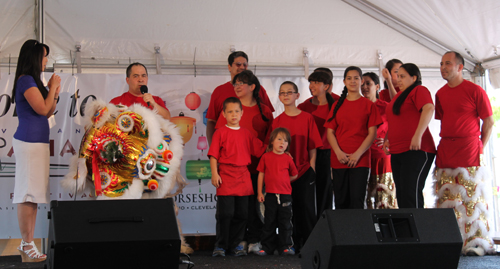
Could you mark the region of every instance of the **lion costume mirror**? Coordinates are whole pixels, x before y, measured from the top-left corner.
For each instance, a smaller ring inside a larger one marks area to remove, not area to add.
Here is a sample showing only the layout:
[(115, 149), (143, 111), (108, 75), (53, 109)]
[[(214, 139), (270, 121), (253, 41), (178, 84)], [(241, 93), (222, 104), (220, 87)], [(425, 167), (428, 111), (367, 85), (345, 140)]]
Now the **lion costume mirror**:
[[(129, 107), (107, 104), (100, 100), (96, 100), (86, 105), (84, 119), (85, 133), (82, 139), (78, 156), (71, 160), (70, 171), (61, 182), (62, 187), (68, 191), (82, 191), (87, 183), (91, 183), (95, 190), (97, 199), (144, 199), (173, 197), (182, 191), (186, 183), (180, 174), (181, 159), (183, 155), (183, 140), (174, 124), (141, 105), (133, 105)], [(181, 253), (191, 253), (192, 249), (182, 239)], [(177, 185), (177, 191), (173, 191)]]

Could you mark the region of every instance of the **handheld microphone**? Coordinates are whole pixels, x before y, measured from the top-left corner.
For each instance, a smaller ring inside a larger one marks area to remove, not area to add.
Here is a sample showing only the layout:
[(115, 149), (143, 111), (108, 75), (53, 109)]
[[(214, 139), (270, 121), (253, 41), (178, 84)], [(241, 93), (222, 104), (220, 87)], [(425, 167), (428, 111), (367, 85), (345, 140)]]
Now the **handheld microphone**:
[[(142, 85), (140, 88), (140, 92), (143, 93), (141, 94), (148, 93), (148, 87), (146, 85)], [(150, 102), (147, 102), (148, 107), (150, 106)]]

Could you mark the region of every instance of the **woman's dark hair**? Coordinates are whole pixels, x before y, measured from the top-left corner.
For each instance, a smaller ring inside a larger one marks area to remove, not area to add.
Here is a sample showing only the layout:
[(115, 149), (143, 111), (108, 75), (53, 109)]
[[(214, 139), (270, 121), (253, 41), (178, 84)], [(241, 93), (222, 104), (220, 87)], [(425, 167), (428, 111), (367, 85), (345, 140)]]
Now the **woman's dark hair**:
[(289, 148), (289, 146), (291, 143), (291, 137), (290, 133), (287, 128), (282, 127), (278, 127), (271, 132), (269, 140), (269, 143), (267, 147), (266, 152), (272, 151), (273, 149), (272, 143), (273, 143), (277, 136), (280, 133), (284, 135), (286, 140), (287, 140), (288, 144), (287, 149), (286, 147), (285, 152), (288, 152)]
[(11, 102), (14, 103), (15, 99), (16, 88), (18, 79), (23, 75), (27, 75), (32, 76), (41, 94), (44, 99), (47, 97), (48, 93), (40, 78), (42, 70), (42, 65), (44, 56), (44, 47), (46, 51), (46, 55), (50, 54), (49, 53), (49, 47), (46, 45), (35, 40), (27, 40), (21, 48), (19, 55), (16, 71), (12, 93), (12, 98)]
[(394, 115), (399, 115), (401, 106), (402, 105), (409, 94), (416, 86), (422, 85), (421, 76), (419, 69), (415, 64), (411, 63), (406, 63), (408, 64), (403, 64), (399, 69), (403, 68), (411, 77), (416, 76), (416, 80), (413, 84), (403, 91), (395, 101), (393, 107), (393, 111)]
[[(339, 99), (334, 109), (333, 114), (331, 118), (327, 120), (328, 122), (332, 121), (335, 117), (338, 110), (343, 103), (347, 95), (347, 93), (348, 91), (346, 86), (344, 86), (343, 90)], [(358, 72), (361, 79), (362, 75), (362, 72), (360, 68), (355, 66), (349, 66), (344, 72), (344, 81), (346, 77), (348, 72), (354, 70)]]
[[(310, 82), (321, 82), (325, 84), (326, 85), (330, 85), (332, 84), (332, 80), (330, 75), (323, 71), (315, 71), (309, 75), (308, 80)], [(325, 91), (325, 94), (328, 104), (330, 110), (332, 105), (334, 102), (334, 100), (330, 93)]]
[[(373, 81), (375, 85), (380, 85), (380, 81), (379, 76), (372, 72), (368, 72), (364, 74), (363, 73), (363, 77), (368, 76), (366, 77), (370, 77), (372, 81)], [(376, 94), (376, 98), (379, 99), (379, 94), (377, 90)]]
[(262, 119), (266, 122), (270, 120), (268, 118), (264, 116), (261, 105), (261, 101), (259, 93), (260, 91), (261, 86), (259, 81), (257, 77), (254, 75), (252, 71), (248, 70), (245, 70), (240, 73), (236, 75), (233, 79), (232, 83), (235, 84), (237, 80), (238, 81), (250, 85), (255, 85), (255, 87), (252, 93), (252, 97), (256, 100)]
[[(398, 59), (392, 59), (390, 60), (386, 63), (385, 68), (387, 68), (389, 71), (391, 75), (392, 73), (392, 69), (393, 69), (395, 64), (403, 64), (403, 62)], [(386, 82), (384, 80), (384, 85), (385, 89), (388, 89), (388, 86)]]

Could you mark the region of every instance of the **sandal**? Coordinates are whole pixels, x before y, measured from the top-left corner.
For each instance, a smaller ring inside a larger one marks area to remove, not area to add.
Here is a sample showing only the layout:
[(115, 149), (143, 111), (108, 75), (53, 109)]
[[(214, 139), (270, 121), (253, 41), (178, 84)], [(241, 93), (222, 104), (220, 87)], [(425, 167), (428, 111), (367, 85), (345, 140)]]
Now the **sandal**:
[[(22, 239), (21, 244), (18, 248), (17, 248), (21, 254), (22, 258), (22, 262), (40, 262), (46, 260), (47, 256), (45, 254), (41, 254), (38, 250), (36, 246), (32, 240), (29, 244), (23, 240)], [(27, 246), (31, 246), (32, 248), (24, 250), (24, 246), (25, 248)]]

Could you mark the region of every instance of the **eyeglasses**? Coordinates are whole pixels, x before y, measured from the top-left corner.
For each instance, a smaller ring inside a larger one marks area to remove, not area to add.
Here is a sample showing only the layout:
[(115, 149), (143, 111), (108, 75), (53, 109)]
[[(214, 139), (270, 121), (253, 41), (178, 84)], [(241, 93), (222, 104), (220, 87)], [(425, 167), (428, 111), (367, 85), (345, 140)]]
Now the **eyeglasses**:
[(232, 63), (238, 67), (238, 68), (242, 66), (243, 65), (245, 67), (249, 66), (248, 65), (248, 63), (244, 62), (246, 63), (234, 62)]
[(288, 92), (280, 92), (279, 95), (282, 96), (286, 96), (291, 95), (296, 93), (298, 92), (294, 92), (290, 91)]
[(235, 88), (241, 86), (245, 84), (246, 84), (248, 83), (244, 83), (240, 82), (241, 83), (237, 83), (233, 84), (234, 89)]

